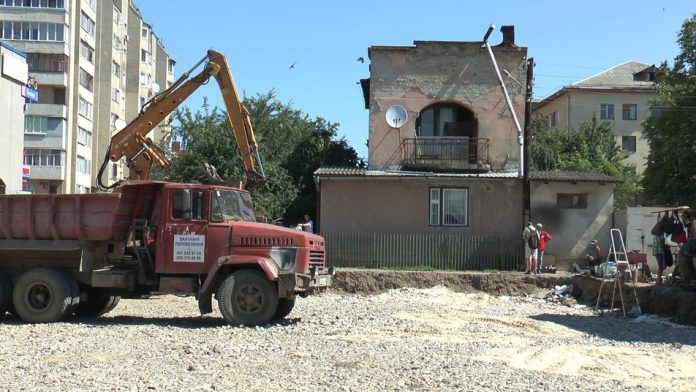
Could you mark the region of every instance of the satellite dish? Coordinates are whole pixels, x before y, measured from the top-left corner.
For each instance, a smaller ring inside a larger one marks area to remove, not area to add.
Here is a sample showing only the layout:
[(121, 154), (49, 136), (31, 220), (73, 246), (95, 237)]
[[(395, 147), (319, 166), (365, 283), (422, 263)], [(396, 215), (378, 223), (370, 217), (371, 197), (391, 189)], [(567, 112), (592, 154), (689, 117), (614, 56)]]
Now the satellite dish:
[(114, 125), (115, 129), (118, 131), (122, 130), (126, 125), (127, 125), (125, 121), (121, 119), (116, 119)]
[(152, 91), (156, 94), (160, 92), (160, 87), (158, 83), (154, 82), (153, 81), (151, 88), (152, 86)]
[(386, 120), (389, 126), (393, 128), (399, 128), (405, 124), (408, 120), (408, 114), (406, 110), (403, 106), (399, 105), (393, 105), (388, 108), (386, 115)]

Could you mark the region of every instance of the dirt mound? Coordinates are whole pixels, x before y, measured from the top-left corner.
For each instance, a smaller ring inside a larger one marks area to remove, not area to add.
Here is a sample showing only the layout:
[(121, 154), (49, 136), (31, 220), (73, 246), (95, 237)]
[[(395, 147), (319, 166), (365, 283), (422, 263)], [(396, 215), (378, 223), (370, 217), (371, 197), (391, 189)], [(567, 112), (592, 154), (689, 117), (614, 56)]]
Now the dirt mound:
[(494, 295), (521, 295), (534, 293), (541, 288), (550, 288), (555, 285), (572, 284), (572, 277), (557, 275), (525, 275), (520, 273), (502, 272), (425, 272), (403, 271), (369, 270), (340, 270), (336, 272), (332, 286), (334, 290), (352, 293), (374, 294), (397, 288), (428, 288), (438, 286), (444, 286), (458, 292), (481, 291)]

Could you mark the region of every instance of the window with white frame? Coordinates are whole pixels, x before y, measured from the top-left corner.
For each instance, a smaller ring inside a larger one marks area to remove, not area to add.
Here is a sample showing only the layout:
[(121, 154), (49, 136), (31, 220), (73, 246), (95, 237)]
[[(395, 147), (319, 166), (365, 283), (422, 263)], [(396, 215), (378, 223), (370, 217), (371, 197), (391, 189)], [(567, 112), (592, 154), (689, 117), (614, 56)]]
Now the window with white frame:
[(114, 49), (119, 50), (123, 49), (123, 47), (122, 40), (114, 33), (112, 36), (113, 45)]
[(140, 85), (144, 87), (149, 87), (151, 83), (151, 75), (144, 73), (140, 73)]
[(86, 60), (91, 63), (95, 62), (94, 61), (94, 49), (88, 44), (83, 40), (80, 40), (80, 57)]
[(113, 12), (113, 21), (116, 25), (120, 25), (121, 21), (121, 13), (114, 5)]
[(4, 21), (0, 21), (0, 39), (9, 40), (47, 41), (64, 42), (64, 31), (65, 27), (63, 24), (36, 22)]
[(175, 62), (174, 60), (169, 59), (168, 62), (168, 71), (169, 73), (173, 73), (174, 72)]
[(89, 5), (91, 9), (96, 11), (97, 0), (86, 0), (87, 4)]
[(149, 29), (147, 27), (143, 26), (141, 29), (141, 37), (145, 39), (147, 39), (149, 35)]
[(142, 109), (146, 102), (146, 98), (144, 97), (140, 97), (140, 108)]
[(117, 77), (120, 78), (121, 76), (121, 68), (119, 64), (114, 61), (113, 63), (112, 61), (112, 74)]
[(92, 120), (93, 112), (93, 105), (82, 97), (79, 97), (79, 102), (78, 113), (82, 116), (90, 120)]
[(93, 91), (93, 76), (91, 75), (86, 71), (82, 68), (80, 68), (79, 71), (79, 81), (80, 85), (90, 91), (90, 92)]
[(94, 37), (95, 35), (96, 26), (94, 21), (86, 14), (83, 12), (81, 12), (81, 28), (87, 32), (90, 36)]
[(110, 123), (112, 127), (115, 127), (116, 123), (116, 122), (119, 118), (120, 117), (116, 114), (112, 112), (110, 115)]
[(430, 188), (429, 213), (429, 224), (432, 226), (468, 226), (468, 189), (464, 188)]
[(614, 104), (600, 104), (600, 119), (603, 120), (614, 120)]
[(148, 64), (151, 63), (151, 53), (146, 50), (142, 49), (141, 50), (141, 62), (148, 63)]
[(120, 95), (120, 91), (116, 87), (112, 87), (111, 97), (113, 101), (118, 102), (119, 102)]
[(35, 8), (44, 8), (65, 9), (65, 0), (0, 0), (0, 6), (14, 7)]
[(622, 109), (622, 119), (625, 120), (636, 120), (637, 118), (637, 104), (623, 104)]
[(87, 146), (91, 146), (92, 134), (93, 133), (81, 127), (78, 127), (78, 129), (77, 142), (82, 145)]
[(45, 135), (48, 131), (48, 118), (43, 116), (25, 116), (25, 134), (38, 134)]
[(62, 151), (57, 149), (24, 149), (24, 165), (43, 166), (50, 166), (52, 167), (61, 166), (62, 156)]
[(78, 172), (84, 174), (89, 175), (91, 172), (91, 161), (79, 155), (77, 157), (77, 168)]

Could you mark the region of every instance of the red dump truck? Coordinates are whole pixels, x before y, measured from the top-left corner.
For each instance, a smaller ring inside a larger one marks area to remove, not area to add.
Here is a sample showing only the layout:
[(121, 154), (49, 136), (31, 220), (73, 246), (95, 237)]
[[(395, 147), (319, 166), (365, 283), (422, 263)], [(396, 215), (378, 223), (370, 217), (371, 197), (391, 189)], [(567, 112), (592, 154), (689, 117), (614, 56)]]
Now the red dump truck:
[(231, 324), (256, 325), (284, 317), (292, 310), (297, 296), (304, 296), (330, 285), (333, 271), (325, 268), (324, 238), (307, 232), (257, 222), (248, 191), (229, 187), (197, 184), (179, 184), (151, 181), (129, 181), (116, 193), (72, 195), (0, 195), (0, 312), (10, 311), (28, 322), (52, 322), (72, 316), (98, 316), (112, 309), (120, 297), (143, 298), (157, 294), (196, 295), (202, 315), (212, 312), (212, 296), (216, 298), (223, 317)]

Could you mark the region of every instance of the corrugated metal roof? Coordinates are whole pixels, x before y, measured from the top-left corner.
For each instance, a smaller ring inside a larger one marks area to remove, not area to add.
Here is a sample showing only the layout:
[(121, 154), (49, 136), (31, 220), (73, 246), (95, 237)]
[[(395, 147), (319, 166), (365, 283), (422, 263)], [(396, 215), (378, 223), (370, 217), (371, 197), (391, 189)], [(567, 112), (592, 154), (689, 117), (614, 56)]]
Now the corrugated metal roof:
[(535, 171), (530, 173), (530, 179), (533, 181), (566, 182), (591, 182), (614, 183), (620, 183), (623, 181), (617, 178), (600, 173), (569, 171)]
[(571, 84), (571, 87), (584, 88), (613, 88), (654, 89), (654, 82), (635, 80), (634, 75), (653, 67), (652, 65), (634, 61), (630, 61), (611, 68), (596, 75)]
[(517, 178), (517, 172), (497, 172), (475, 173), (446, 173), (424, 172), (393, 170), (370, 170), (362, 168), (346, 167), (321, 167), (314, 172), (314, 176), (335, 177), (431, 177), (454, 178), (499, 178), (506, 179)]

